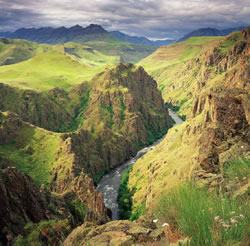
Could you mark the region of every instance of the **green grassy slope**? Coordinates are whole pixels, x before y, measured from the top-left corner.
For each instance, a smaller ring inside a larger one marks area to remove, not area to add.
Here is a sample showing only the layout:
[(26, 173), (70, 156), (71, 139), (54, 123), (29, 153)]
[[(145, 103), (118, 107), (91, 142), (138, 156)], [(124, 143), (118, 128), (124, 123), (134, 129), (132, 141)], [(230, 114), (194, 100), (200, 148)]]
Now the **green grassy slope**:
[(163, 46), (158, 49), (152, 54), (138, 63), (141, 65), (150, 73), (154, 74), (154, 76), (159, 75), (162, 68), (167, 68), (167, 67), (193, 58), (203, 53), (208, 48), (213, 46), (219, 42), (223, 37), (197, 37), (191, 38), (183, 42), (169, 45), (170, 46)]
[(179, 113), (185, 115), (192, 102), (191, 99), (193, 89), (192, 85), (195, 80), (199, 70), (199, 67), (194, 59), (210, 48), (213, 47), (221, 41), (224, 37), (195, 37), (179, 43), (170, 45), (169, 46), (161, 47), (152, 54), (139, 62), (139, 65), (142, 65), (145, 69), (158, 83), (158, 87), (162, 92), (165, 102), (170, 102), (176, 105), (181, 106), (185, 103), (183, 110)]
[(35, 182), (39, 185), (48, 183), (50, 175), (50, 172), (55, 161), (55, 154), (58, 146), (59, 140), (59, 134), (53, 133), (45, 130), (41, 128), (35, 127), (27, 123), (15, 124), (15, 117), (10, 113), (6, 112), (4, 113), (0, 112), (0, 128), (4, 129), (4, 131), (10, 131), (15, 133), (15, 136), (9, 141), (5, 144), (0, 144), (0, 155), (6, 158), (11, 161), (11, 163), (21, 171), (31, 176)]
[(79, 63), (79, 62), (72, 59), (68, 56), (56, 50), (52, 50), (32, 58), (32, 59), (16, 64), (10, 66), (4, 66), (0, 67), (0, 80), (5, 83), (11, 86), (15, 86), (20, 87), (26, 89), (32, 89), (40, 91), (47, 91), (52, 88), (55, 87), (61, 88), (67, 91), (75, 84), (80, 83), (86, 80), (90, 80), (94, 75), (103, 70), (105, 64), (101, 67), (95, 67)]
[(81, 63), (84, 64), (92, 66), (102, 66), (106, 64), (117, 64), (121, 61), (119, 56), (109, 56), (105, 55), (98, 51), (90, 47), (78, 43), (68, 42), (70, 43), (60, 44), (56, 45), (56, 49), (62, 50), (64, 52), (69, 55), (70, 55), (71, 58), (76, 60)]
[(84, 43), (85, 44), (101, 52), (106, 55), (116, 56), (120, 56), (123, 63), (129, 62), (131, 63), (135, 63), (146, 57), (156, 50), (156, 47), (143, 45), (133, 44), (129, 43), (116, 39), (106, 39), (108, 40), (100, 41), (92, 41)]
[[(245, 149), (246, 141), (243, 136), (248, 132), (247, 114), (248, 110), (246, 105), (250, 103), (247, 95), (249, 90), (249, 84), (246, 83), (247, 77), (247, 67), (249, 68), (248, 38), (246, 34), (239, 33), (235, 33), (225, 38), (212, 49), (199, 56), (193, 61), (186, 64), (182, 64), (183, 68), (179, 67), (180, 71), (173, 71), (171, 75), (175, 78), (174, 88), (170, 88), (168, 84), (165, 89), (172, 93), (178, 97), (186, 100), (187, 91), (193, 94), (191, 101), (193, 101), (192, 107), (186, 109), (190, 116), (184, 123), (170, 130), (167, 136), (155, 149), (148, 153), (133, 166), (133, 171), (131, 177), (131, 184), (135, 184), (138, 191), (135, 199), (135, 203), (141, 199), (147, 190), (146, 183), (151, 183), (155, 188), (152, 194), (153, 198), (163, 190), (159, 189), (161, 185), (164, 189), (169, 189), (185, 179), (183, 177), (190, 177), (192, 172), (200, 165), (207, 171), (201, 163), (205, 156), (209, 156), (206, 164), (210, 167), (209, 171), (217, 165), (221, 168), (220, 164), (235, 156), (239, 156), (248, 151)], [(159, 168), (157, 178), (153, 180), (149, 179), (150, 173), (151, 163)], [(218, 157), (217, 164), (211, 160), (212, 156), (211, 152)], [(197, 75), (190, 78), (198, 66), (200, 69)], [(183, 78), (190, 79), (191, 83), (187, 83)], [(232, 124), (237, 121), (237, 127)], [(215, 134), (210, 134), (214, 128)], [(179, 85), (181, 79), (182, 86)], [(204, 82), (203, 86), (200, 82)], [(223, 134), (219, 134), (220, 130)]]
[(1, 38), (0, 39), (0, 66), (3, 65), (7, 65), (16, 63), (27, 60), (31, 58), (36, 55), (43, 53), (53, 48), (52, 47), (52, 46), (44, 44), (39, 44), (32, 42), (24, 40)]

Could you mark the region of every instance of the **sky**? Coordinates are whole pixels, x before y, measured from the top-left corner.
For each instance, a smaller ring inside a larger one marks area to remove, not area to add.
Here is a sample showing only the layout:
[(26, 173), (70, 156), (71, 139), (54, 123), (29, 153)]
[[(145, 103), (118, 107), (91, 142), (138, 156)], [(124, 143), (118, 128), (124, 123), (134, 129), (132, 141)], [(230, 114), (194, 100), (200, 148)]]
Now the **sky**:
[(148, 38), (155, 39), (171, 38), (176, 39), (181, 37), (185, 34), (196, 29), (210, 27), (220, 29), (250, 25), (250, 0), (76, 0), (0, 0), (0, 32), (9, 31), (13, 31), (23, 27), (27, 28), (34, 27), (58, 27), (62, 26), (69, 27), (78, 24), (85, 27), (91, 24), (99, 24), (109, 31), (118, 30), (131, 35), (143, 36)]

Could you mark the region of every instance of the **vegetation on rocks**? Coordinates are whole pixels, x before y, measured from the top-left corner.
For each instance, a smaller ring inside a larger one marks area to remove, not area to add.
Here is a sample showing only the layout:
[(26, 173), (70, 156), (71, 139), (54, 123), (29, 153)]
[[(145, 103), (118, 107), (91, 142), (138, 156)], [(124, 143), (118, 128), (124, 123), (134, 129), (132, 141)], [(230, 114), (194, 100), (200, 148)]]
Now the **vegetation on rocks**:
[[(158, 203), (154, 209), (154, 216), (159, 219), (159, 224), (166, 222), (170, 224), (186, 236), (191, 239), (191, 245), (242, 245), (247, 244), (249, 231), (248, 226), (250, 218), (248, 213), (249, 209), (249, 205), (246, 191), (239, 196), (235, 196), (236, 189), (232, 190), (235, 192), (228, 192), (228, 184), (234, 187), (244, 187), (247, 183), (246, 177), (249, 177), (249, 170), (250, 160), (238, 160), (227, 162), (227, 164), (223, 167), (224, 179), (225, 177), (224, 183), (220, 186), (218, 190), (208, 191), (206, 187), (199, 187), (191, 182), (180, 185), (159, 198)], [(241, 173), (238, 178), (234, 177)], [(232, 169), (236, 172), (231, 172)]]
[(27, 234), (26, 236), (19, 236), (14, 244), (14, 246), (30, 246), (37, 245), (35, 246), (52, 245), (62, 245), (63, 242), (69, 233), (70, 231), (70, 226), (68, 221), (66, 220), (45, 220), (47, 221), (42, 221), (36, 224), (32, 223), (27, 224), (25, 227)]

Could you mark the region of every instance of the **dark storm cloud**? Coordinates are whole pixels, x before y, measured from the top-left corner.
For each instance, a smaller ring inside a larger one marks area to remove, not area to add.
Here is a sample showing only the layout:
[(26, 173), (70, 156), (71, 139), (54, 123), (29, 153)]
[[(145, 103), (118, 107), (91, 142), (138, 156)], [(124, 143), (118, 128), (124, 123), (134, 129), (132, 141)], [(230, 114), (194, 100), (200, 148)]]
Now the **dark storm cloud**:
[(68, 27), (77, 24), (84, 26), (92, 23), (99, 24), (109, 30), (118, 30), (123, 31), (129, 34), (135, 34), (155, 38), (171, 37), (175, 38), (179, 37), (188, 32), (201, 27), (213, 27), (221, 29), (243, 25), (249, 25), (250, 21), (250, 4), (249, 0), (191, 0), (187, 1), (183, 0), (100, 0), (83, 1), (60, 0), (0, 0), (0, 31), (14, 30), (21, 27), (60, 26), (64, 25)]

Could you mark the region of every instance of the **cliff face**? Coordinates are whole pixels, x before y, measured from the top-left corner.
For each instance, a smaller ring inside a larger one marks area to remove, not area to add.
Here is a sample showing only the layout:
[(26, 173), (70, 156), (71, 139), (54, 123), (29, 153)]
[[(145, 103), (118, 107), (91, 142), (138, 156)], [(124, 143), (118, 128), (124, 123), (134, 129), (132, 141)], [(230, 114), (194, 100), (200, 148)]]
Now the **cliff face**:
[[(149, 138), (154, 138), (153, 134), (160, 132), (165, 132), (169, 126), (169, 119), (168, 113), (164, 107), (163, 101), (156, 87), (156, 82), (141, 68), (136, 68), (132, 65), (120, 65), (115, 68), (97, 76), (92, 83), (93, 86), (89, 95), (88, 104), (85, 114), (85, 118), (83, 123), (77, 131), (73, 133), (62, 134), (60, 138), (60, 147), (57, 153), (50, 186), (53, 191), (62, 192), (75, 186), (75, 182), (82, 173), (87, 174), (93, 178), (105, 170), (112, 168), (120, 164), (134, 154), (142, 146), (146, 144)], [(89, 178), (85, 176), (87, 184)], [(93, 200), (98, 201), (95, 195)], [(90, 208), (96, 207), (91, 205)]]
[[(17, 115), (9, 112), (4, 113), (0, 112), (0, 179), (0, 202), (5, 207), (1, 209), (1, 228), (0, 241), (5, 245), (8, 239), (14, 240), (17, 235), (27, 235), (24, 226), (28, 223), (38, 223), (45, 220), (66, 219), (75, 227), (79, 221), (79, 216), (81, 217), (80, 222), (87, 212), (86, 220), (95, 221), (97, 224), (109, 221), (111, 216), (109, 210), (105, 208), (102, 195), (97, 192), (91, 178), (82, 172), (76, 172), (71, 181), (65, 180), (64, 194), (52, 193), (42, 185), (40, 191), (38, 187), (43, 183), (47, 184), (50, 179), (50, 174), (56, 154), (62, 147), (63, 142), (59, 142), (62, 134), (56, 134), (34, 126), (21, 120)], [(21, 173), (13, 167), (16, 167), (23, 172)], [(27, 173), (31, 175), (33, 179), (29, 176), (22, 173)], [(60, 233), (54, 238), (59, 239)], [(80, 208), (75, 206), (81, 206)]]
[[(205, 179), (210, 174), (215, 174), (220, 172), (224, 162), (233, 158), (240, 156), (249, 156), (250, 147), (249, 144), (249, 107), (250, 103), (249, 90), (249, 28), (239, 33), (228, 37), (217, 46), (203, 54), (197, 61), (200, 67), (193, 98), (193, 103), (189, 110), (188, 119), (185, 123), (170, 130), (166, 138), (152, 151), (143, 157), (135, 164), (131, 173), (129, 181), (131, 189), (136, 188), (136, 191), (133, 197), (133, 203), (134, 209), (139, 205), (146, 201), (147, 207), (151, 207), (162, 192), (167, 192), (176, 185), (190, 179), (199, 180)], [(223, 49), (224, 45), (230, 41), (231, 49)]]
[(72, 216), (63, 198), (58, 196), (54, 196), (44, 189), (39, 190), (34, 184), (30, 177), (24, 174), (22, 174), (14, 168), (8, 168), (0, 170), (0, 197), (1, 209), (0, 214), (1, 218), (0, 225), (0, 243), (6, 244), (12, 242), (16, 236), (24, 233), (24, 227), (26, 224), (31, 222), (36, 223), (45, 220), (49, 220), (57, 218), (64, 219), (68, 219), (72, 224)]
[(87, 92), (87, 87), (86, 83), (81, 84), (73, 87), (68, 93), (62, 89), (56, 88), (49, 90), (47, 94), (42, 92), (38, 92), (31, 90), (26, 90), (18, 88), (11, 87), (5, 84), (0, 83), (0, 110), (13, 112), (19, 115), (23, 120), (35, 125), (46, 129), (52, 131), (56, 132), (60, 132), (71, 131), (77, 128), (77, 123), (79, 123), (74, 120), (80, 107), (81, 99)]

